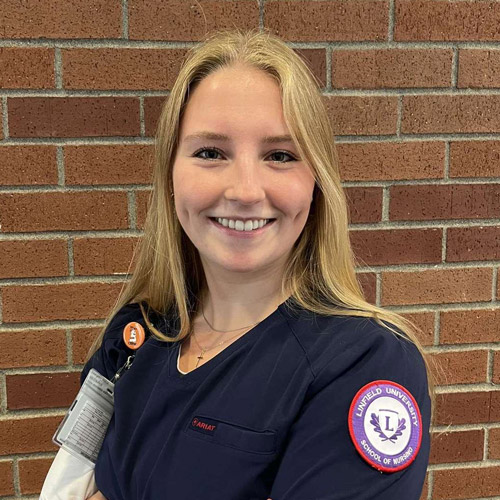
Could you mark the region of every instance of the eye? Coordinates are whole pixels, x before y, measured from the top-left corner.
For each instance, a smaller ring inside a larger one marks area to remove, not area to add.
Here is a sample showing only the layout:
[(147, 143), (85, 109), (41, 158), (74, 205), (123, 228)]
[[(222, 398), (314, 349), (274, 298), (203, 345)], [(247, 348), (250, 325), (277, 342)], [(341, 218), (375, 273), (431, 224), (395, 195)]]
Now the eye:
[[(217, 160), (217, 158), (206, 158), (198, 156), (202, 153), (209, 152), (219, 154), (223, 154), (218, 148), (212, 147), (204, 147), (193, 153), (193, 157), (209, 160)], [(287, 163), (291, 161), (297, 161), (294, 155), (285, 151), (275, 151), (269, 155), (285, 155), (292, 159), (288, 161), (275, 161), (275, 163)]]

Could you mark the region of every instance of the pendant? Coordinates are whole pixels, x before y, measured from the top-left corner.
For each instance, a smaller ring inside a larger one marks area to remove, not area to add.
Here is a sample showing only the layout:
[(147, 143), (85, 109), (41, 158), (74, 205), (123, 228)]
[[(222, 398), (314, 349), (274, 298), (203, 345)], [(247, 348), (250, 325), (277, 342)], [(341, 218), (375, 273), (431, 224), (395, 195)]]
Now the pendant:
[(203, 349), (201, 353), (198, 357), (197, 355), (198, 361), (196, 365), (197, 368), (198, 366), (198, 365), (201, 359), (203, 359), (203, 355), (205, 351)]

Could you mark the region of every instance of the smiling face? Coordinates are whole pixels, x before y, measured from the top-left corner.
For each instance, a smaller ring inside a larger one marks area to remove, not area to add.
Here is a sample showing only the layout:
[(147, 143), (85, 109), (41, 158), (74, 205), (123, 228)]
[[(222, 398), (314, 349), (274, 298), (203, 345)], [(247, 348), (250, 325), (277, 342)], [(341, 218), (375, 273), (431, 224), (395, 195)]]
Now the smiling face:
[[(182, 227), (199, 252), (205, 271), (209, 268), (213, 272), (227, 271), (264, 274), (281, 268), (285, 263), (294, 243), (301, 234), (309, 213), (315, 180), (307, 164), (300, 160), (298, 151), (292, 141), (264, 142), (265, 137), (275, 137), (289, 134), (283, 115), (279, 86), (269, 75), (257, 69), (239, 65), (222, 69), (204, 78), (190, 95), (180, 127), (179, 142), (173, 169), (174, 196), (176, 213)], [(222, 217), (238, 219), (277, 219), (262, 228), (251, 232), (236, 231), (241, 225), (237, 224), (235, 229), (224, 228), (210, 217)], [(225, 135), (230, 139), (189, 137), (202, 132)]]

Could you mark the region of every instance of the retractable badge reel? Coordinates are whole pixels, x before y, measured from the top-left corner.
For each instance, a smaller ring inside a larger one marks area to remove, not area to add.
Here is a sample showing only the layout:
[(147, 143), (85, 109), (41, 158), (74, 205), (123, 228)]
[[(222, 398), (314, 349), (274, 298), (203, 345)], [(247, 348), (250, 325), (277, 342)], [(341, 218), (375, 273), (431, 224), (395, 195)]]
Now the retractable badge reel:
[[(95, 464), (114, 410), (114, 391), (115, 383), (132, 364), (136, 354), (131, 354), (124, 365), (120, 367), (110, 381), (95, 369), (91, 368), (76, 397), (51, 440), (57, 445), (64, 448), (70, 453), (93, 467)], [(137, 350), (145, 341), (145, 332), (143, 326), (137, 322), (130, 322), (123, 328), (123, 340), (130, 349)]]

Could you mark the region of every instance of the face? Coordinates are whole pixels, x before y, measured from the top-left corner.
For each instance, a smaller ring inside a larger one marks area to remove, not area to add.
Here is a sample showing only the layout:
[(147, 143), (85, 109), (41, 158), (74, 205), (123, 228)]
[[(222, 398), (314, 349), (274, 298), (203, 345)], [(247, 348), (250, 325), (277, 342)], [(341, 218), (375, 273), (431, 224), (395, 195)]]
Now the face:
[[(263, 275), (283, 267), (292, 248), (304, 228), (310, 209), (315, 181), (309, 166), (299, 158), (299, 154), (292, 141), (264, 142), (265, 137), (289, 135), (284, 119), (278, 84), (264, 72), (243, 66), (235, 66), (212, 74), (202, 80), (190, 95), (180, 127), (179, 142), (173, 169), (174, 200), (177, 216), (184, 230), (199, 252), (204, 268), (217, 273), (224, 270), (239, 273)], [(244, 221), (249, 220), (274, 219), (261, 228), (250, 231), (241, 231), (257, 224), (236, 222), (234, 228), (221, 226), (213, 217)], [(220, 138), (187, 137), (204, 132), (228, 136), (227, 141)]]

